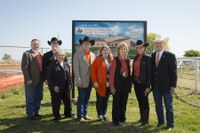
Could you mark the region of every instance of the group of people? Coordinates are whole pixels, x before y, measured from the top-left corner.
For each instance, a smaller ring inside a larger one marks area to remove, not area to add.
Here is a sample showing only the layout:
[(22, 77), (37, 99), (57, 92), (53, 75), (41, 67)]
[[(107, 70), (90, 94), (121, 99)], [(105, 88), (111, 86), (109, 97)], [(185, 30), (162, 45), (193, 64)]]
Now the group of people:
[[(163, 100), (166, 110), (167, 129), (171, 130), (174, 126), (173, 98), (173, 94), (175, 91), (177, 80), (177, 68), (175, 55), (165, 50), (164, 51), (164, 46), (167, 42), (169, 38), (161, 38), (161, 36), (156, 36), (155, 40), (156, 50), (151, 57), (144, 54), (149, 43), (145, 43), (141, 40), (137, 40), (134, 46), (135, 46), (137, 53), (132, 63), (128, 57), (129, 47), (125, 42), (120, 43), (117, 48), (117, 56), (113, 57), (111, 50), (107, 45), (102, 45), (99, 49), (97, 56), (90, 51), (90, 47), (96, 43), (87, 36), (79, 40), (81, 47), (73, 56), (73, 70), (75, 77), (75, 81), (78, 89), (77, 110), (77, 117), (80, 123), (93, 119), (87, 115), (88, 108), (88, 104), (92, 87), (94, 87), (96, 91), (96, 107), (98, 120), (102, 122), (107, 122), (108, 120), (107, 115), (106, 117), (108, 101), (110, 94), (113, 96), (112, 109), (112, 123), (117, 126), (126, 124), (126, 107), (129, 94), (133, 84), (140, 111), (140, 127), (147, 125), (149, 121), (149, 106), (148, 95), (152, 90), (153, 94), (158, 121), (157, 128), (165, 124)], [(70, 72), (71, 72), (67, 59), (63, 50), (59, 50), (58, 47), (63, 42), (54, 37), (48, 43), (52, 49), (50, 52), (45, 53), (43, 57), (38, 51), (40, 43), (36, 38), (31, 41), (31, 50), (24, 52), (22, 59), (22, 70), (24, 75), (26, 98), (26, 112), (29, 119), (34, 119), (41, 116), (39, 111), (42, 98), (42, 86), (44, 81), (49, 87), (51, 95), (52, 109), (55, 121), (57, 122), (61, 119), (60, 110), (61, 99), (64, 104), (64, 117), (68, 118), (73, 118), (74, 116), (71, 106), (70, 97), (70, 89), (72, 85)]]

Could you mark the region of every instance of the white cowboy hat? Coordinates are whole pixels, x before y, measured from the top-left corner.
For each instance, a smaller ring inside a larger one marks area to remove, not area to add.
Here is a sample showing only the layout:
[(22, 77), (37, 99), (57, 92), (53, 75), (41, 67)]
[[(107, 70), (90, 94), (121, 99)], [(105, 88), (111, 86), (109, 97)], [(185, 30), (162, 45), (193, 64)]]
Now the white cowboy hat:
[(168, 37), (164, 38), (163, 39), (160, 35), (156, 35), (154, 42), (162, 42), (162, 41), (166, 43), (170, 40), (169, 39)]

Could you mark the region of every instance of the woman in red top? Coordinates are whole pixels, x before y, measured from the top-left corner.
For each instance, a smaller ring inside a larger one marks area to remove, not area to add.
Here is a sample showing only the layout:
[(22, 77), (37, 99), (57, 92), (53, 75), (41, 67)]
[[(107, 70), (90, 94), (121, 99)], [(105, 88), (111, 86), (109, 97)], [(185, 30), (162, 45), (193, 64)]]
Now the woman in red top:
[(127, 44), (125, 43), (120, 43), (117, 50), (118, 54), (118, 56), (114, 58), (113, 63), (111, 67), (110, 74), (110, 87), (111, 93), (113, 94), (113, 98), (112, 117), (112, 121), (114, 125), (120, 125), (120, 122), (123, 126), (125, 124), (126, 120), (125, 114), (126, 112), (126, 107), (129, 91), (130, 93), (131, 86), (130, 67), (130, 60), (127, 56), (129, 50)]
[(97, 112), (99, 121), (103, 122), (107, 121), (106, 115), (108, 100), (110, 94), (109, 79), (110, 67), (112, 63), (112, 54), (110, 49), (107, 45), (103, 45), (99, 50), (99, 54), (98, 55), (94, 61), (92, 65), (91, 72), (92, 81), (93, 81), (95, 89), (96, 89), (96, 99), (97, 97), (96, 106)]
[(135, 47), (136, 47), (137, 54), (134, 59), (132, 70), (132, 81), (134, 85), (134, 88), (136, 96), (138, 101), (140, 112), (140, 120), (137, 122), (141, 122), (141, 125), (139, 126), (146, 126), (144, 125), (148, 124), (149, 118), (149, 110), (148, 93), (150, 92), (151, 74), (151, 58), (145, 54), (146, 47), (150, 44), (146, 43), (145, 45), (142, 40), (138, 40), (136, 43)]

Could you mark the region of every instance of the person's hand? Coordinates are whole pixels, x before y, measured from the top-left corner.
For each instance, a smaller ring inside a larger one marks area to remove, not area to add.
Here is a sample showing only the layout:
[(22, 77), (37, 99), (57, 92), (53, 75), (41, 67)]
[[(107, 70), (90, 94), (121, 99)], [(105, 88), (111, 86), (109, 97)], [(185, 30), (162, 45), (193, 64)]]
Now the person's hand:
[(97, 88), (99, 87), (98, 82), (94, 82), (94, 87)]
[(115, 89), (110, 89), (111, 92), (114, 96), (116, 91)]
[(144, 93), (146, 97), (149, 93), (150, 91), (150, 88), (146, 88)]
[(171, 87), (170, 90), (170, 91), (173, 95), (175, 92), (175, 87)]
[(28, 80), (27, 83), (27, 85), (32, 85), (32, 80)]
[(78, 86), (81, 86), (82, 82), (81, 84), (81, 78), (77, 78), (77, 80), (76, 81)]
[(54, 89), (55, 92), (58, 93), (60, 92), (60, 88), (57, 86), (55, 86)]
[(48, 85), (48, 81), (46, 80), (45, 79), (45, 84)]

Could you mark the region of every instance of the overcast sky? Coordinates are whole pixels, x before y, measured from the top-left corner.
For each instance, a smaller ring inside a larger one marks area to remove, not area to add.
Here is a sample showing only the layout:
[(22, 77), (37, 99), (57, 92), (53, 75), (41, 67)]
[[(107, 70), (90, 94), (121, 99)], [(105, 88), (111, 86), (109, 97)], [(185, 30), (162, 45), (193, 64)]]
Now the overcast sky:
[[(200, 50), (200, 44), (198, 39), (200, 36), (200, 7), (200, 0), (175, 0), (150, 0), (152, 1), (142, 0), (139, 1), (133, 0), (61, 0), (2, 0), (0, 2), (0, 45), (7, 45), (30, 46), (31, 39), (36, 38), (41, 40), (42, 47), (49, 47), (46, 41), (51, 39), (51, 37), (59, 35), (60, 38), (63, 42), (62, 48), (71, 49), (72, 45), (72, 20), (138, 20), (147, 21), (147, 33), (156, 33), (170, 38), (169, 43), (170, 50), (176, 54), (179, 57), (183, 55), (185, 50), (192, 49)], [(3, 50), (1, 46), (0, 50), (1, 54)]]

